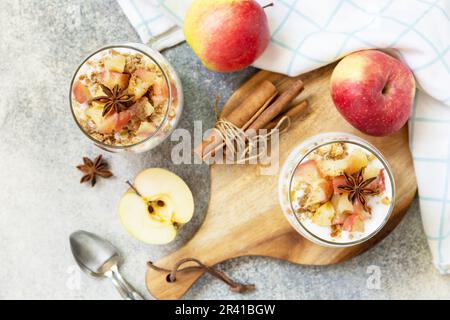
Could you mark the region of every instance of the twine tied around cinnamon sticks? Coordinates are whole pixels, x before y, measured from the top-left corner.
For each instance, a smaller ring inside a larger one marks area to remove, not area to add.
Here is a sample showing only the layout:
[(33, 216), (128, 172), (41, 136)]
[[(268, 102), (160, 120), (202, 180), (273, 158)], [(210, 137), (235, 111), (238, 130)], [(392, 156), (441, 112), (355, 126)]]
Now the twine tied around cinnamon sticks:
[[(268, 147), (268, 142), (273, 135), (277, 133), (281, 133), (288, 130), (293, 120), (303, 113), (308, 106), (308, 101), (305, 100), (294, 106), (290, 107), (291, 102), (304, 90), (304, 83), (300, 80), (294, 80), (288, 89), (278, 96), (278, 89), (271, 81), (264, 81), (248, 96), (244, 99), (240, 105), (236, 107), (228, 114), (221, 117), (216, 121), (215, 127), (211, 132), (195, 150), (195, 153), (203, 160), (207, 160), (215, 156), (218, 151), (225, 150), (227, 158), (232, 159), (240, 163), (259, 158), (264, 155)], [(265, 129), (264, 133), (260, 133), (261, 129)]]
[(282, 119), (280, 119), (274, 128), (263, 134), (249, 135), (243, 130), (225, 119), (221, 118), (217, 121), (215, 128), (218, 132), (226, 147), (229, 156), (230, 156), (238, 162), (236, 163), (242, 163), (256, 159), (259, 159), (266, 152), (268, 145), (268, 141), (272, 135), (276, 133), (277, 131), (281, 133), (289, 129), (291, 122), (289, 117), (284, 116)]
[[(206, 265), (197, 259), (193, 258), (184, 258), (177, 262), (171, 270), (169, 269), (159, 267), (153, 264), (151, 261), (147, 262), (148, 267), (156, 271), (161, 272), (165, 272), (169, 273), (167, 276), (167, 280), (170, 284), (177, 280), (177, 274), (192, 271), (203, 271), (207, 272), (214, 277), (222, 281), (227, 284), (232, 292), (239, 293), (243, 293), (255, 290), (255, 285), (251, 284), (242, 284), (237, 282), (233, 280), (224, 273), (212, 267)], [(196, 264), (186, 267), (182, 268), (182, 266), (190, 262)]]

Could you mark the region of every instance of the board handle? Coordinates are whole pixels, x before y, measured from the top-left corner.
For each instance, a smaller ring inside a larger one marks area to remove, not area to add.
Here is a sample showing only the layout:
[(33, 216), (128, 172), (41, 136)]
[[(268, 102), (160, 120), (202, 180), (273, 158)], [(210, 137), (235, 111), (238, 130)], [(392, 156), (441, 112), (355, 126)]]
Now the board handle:
[[(202, 250), (195, 250), (198, 234), (183, 247), (169, 255), (158, 261), (153, 263), (153, 267), (148, 265), (146, 280), (147, 289), (154, 298), (165, 300), (169, 299), (172, 300), (181, 298), (206, 271), (201, 268), (196, 268), (197, 264), (190, 263), (185, 265), (185, 270), (176, 274), (176, 280), (172, 282), (170, 275), (170, 271), (175, 267), (177, 263), (187, 258), (193, 258), (197, 259), (206, 265), (212, 267), (220, 262), (220, 260), (227, 258), (214, 254), (213, 252), (209, 255), (202, 254)], [(207, 260), (201, 260), (207, 257)]]
[[(198, 269), (196, 270), (186, 271), (178, 274), (175, 282), (170, 282), (170, 273), (158, 271), (148, 267), (146, 277), (146, 285), (148, 290), (153, 297), (157, 299), (168, 300), (173, 300), (180, 299), (192, 286), (206, 271)], [(160, 262), (156, 263), (161, 266), (164, 265)]]

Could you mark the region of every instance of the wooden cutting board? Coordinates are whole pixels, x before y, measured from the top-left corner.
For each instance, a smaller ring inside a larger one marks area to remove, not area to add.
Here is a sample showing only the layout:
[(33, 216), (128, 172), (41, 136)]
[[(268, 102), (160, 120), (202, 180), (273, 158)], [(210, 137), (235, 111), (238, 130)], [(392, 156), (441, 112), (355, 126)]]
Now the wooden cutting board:
[[(334, 107), (329, 90), (330, 77), (335, 64), (297, 77), (305, 81), (305, 90), (298, 98), (310, 100), (310, 107), (304, 117), (294, 122), (288, 132), (284, 133), (280, 139), (280, 168), (292, 149), (306, 138), (319, 133), (337, 131), (356, 134), (374, 144), (385, 156), (393, 169), (397, 190), (396, 206), (390, 220), (381, 232), (369, 241), (354, 247), (342, 249), (325, 248), (312, 243), (302, 237), (293, 229), (285, 218), (279, 206), (277, 190), (278, 175), (270, 176), (260, 175), (259, 166), (243, 165), (211, 165), (211, 196), (208, 211), (204, 222), (192, 239), (181, 248), (154, 264), (170, 269), (178, 260), (188, 257), (195, 257), (207, 265), (213, 266), (223, 261), (240, 256), (263, 256), (276, 258), (303, 265), (326, 265), (338, 263), (349, 259), (372, 247), (392, 231), (402, 219), (415, 196), (417, 188), (413, 164), (408, 142), (408, 131), (406, 127), (393, 136), (381, 138), (369, 137), (352, 128), (340, 115)], [(203, 273), (202, 271), (191, 271), (177, 275), (177, 281), (170, 283), (166, 280), (167, 274), (147, 269), (146, 284), (149, 291), (156, 299), (179, 299)], [(235, 107), (256, 87), (264, 80), (271, 80), (283, 93), (294, 78), (261, 70), (237, 90), (224, 107), (222, 114), (226, 114)]]

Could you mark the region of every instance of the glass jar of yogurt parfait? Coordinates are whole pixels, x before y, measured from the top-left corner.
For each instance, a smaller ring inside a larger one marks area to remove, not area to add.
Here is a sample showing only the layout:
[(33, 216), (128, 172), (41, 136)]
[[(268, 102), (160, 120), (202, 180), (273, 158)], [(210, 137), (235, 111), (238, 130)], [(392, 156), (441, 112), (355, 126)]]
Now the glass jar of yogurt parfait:
[(279, 200), (284, 214), (296, 231), (309, 240), (320, 245), (330, 247), (347, 247), (359, 244), (368, 240), (378, 233), (389, 220), (395, 204), (395, 185), (392, 172), (387, 162), (379, 151), (369, 143), (353, 135), (345, 133), (329, 133), (318, 135), (308, 139), (294, 149), (283, 166), (279, 180)]
[(71, 111), (76, 122), (81, 131), (100, 148), (112, 152), (129, 152), (138, 153), (147, 151), (157, 146), (170, 135), (177, 125), (181, 116), (183, 105), (183, 98), (181, 82), (175, 71), (165, 58), (157, 51), (145, 45), (133, 43), (107, 46), (89, 55), (81, 64), (76, 71), (71, 83), (70, 98)]

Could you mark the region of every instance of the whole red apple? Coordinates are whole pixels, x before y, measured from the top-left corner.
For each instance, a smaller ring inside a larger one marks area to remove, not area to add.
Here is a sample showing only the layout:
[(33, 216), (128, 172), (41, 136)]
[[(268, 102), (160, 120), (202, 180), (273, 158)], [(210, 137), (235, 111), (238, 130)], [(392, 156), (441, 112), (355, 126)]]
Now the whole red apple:
[(415, 82), (413, 74), (402, 62), (387, 54), (376, 50), (364, 50), (349, 55), (340, 61), (333, 72), (331, 80), (331, 95), (338, 110), (349, 123), (364, 133), (375, 136), (385, 136), (396, 132), (404, 126), (410, 117), (415, 93)]
[(184, 25), (184, 32), (187, 42), (208, 69), (220, 72), (231, 72), (240, 70), (252, 64), (266, 49), (270, 40), (270, 35), (267, 17), (262, 7), (255, 0), (194, 0), (186, 15)]

